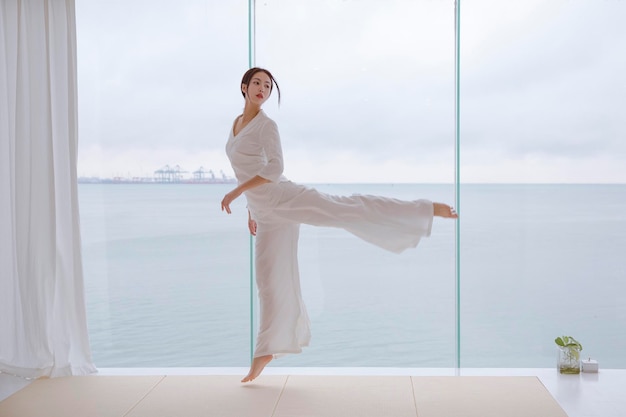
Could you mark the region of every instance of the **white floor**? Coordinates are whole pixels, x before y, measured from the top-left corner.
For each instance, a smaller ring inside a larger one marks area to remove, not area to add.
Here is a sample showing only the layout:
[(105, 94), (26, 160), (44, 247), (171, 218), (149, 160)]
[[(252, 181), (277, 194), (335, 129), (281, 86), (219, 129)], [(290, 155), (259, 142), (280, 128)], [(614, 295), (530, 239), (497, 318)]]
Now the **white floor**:
[[(293, 368), (273, 367), (265, 369), (265, 374), (272, 375), (400, 375), (427, 376), (447, 376), (451, 375), (472, 376), (537, 376), (570, 417), (626, 417), (626, 370), (617, 370), (605, 369), (596, 374), (583, 372), (579, 375), (561, 375), (554, 369), (533, 368), (529, 369), (507, 368), (488, 369), (468, 368), (461, 369), (423, 368)], [(164, 373), (171, 375), (244, 375), (248, 370), (244, 368), (169, 368), (165, 369), (151, 368), (109, 368), (99, 370), (99, 375), (160, 375)], [(0, 374), (0, 401), (28, 385), (31, 381), (6, 374)]]

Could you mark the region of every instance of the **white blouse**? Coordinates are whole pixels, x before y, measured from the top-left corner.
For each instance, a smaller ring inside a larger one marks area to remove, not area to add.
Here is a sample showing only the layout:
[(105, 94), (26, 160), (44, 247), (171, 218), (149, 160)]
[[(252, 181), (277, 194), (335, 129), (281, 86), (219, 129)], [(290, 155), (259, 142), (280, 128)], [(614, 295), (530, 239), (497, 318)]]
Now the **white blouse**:
[(276, 123), (261, 110), (238, 134), (235, 136), (232, 128), (226, 146), (226, 152), (238, 180), (241, 184), (257, 175), (274, 182), (286, 180), (283, 176), (283, 158), (280, 137)]
[(240, 184), (258, 175), (272, 182), (246, 191), (246, 195), (249, 205), (260, 208), (274, 201), (279, 183), (289, 181), (283, 174), (284, 167), (282, 149), (277, 124), (261, 110), (236, 136), (234, 132), (234, 124), (230, 131), (229, 137), (226, 146), (226, 152), (237, 179)]

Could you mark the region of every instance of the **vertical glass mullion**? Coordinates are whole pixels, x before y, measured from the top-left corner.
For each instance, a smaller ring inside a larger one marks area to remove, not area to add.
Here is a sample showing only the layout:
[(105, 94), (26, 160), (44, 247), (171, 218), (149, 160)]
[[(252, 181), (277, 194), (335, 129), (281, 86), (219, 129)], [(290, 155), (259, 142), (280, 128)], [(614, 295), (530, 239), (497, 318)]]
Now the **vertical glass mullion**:
[[(460, 0), (455, 0), (455, 64), (455, 180), (455, 207), (460, 214)], [(455, 296), (456, 304), (455, 316), (456, 327), (455, 334), (456, 338), (455, 343), (455, 355), (457, 374), (460, 368), (461, 334), (460, 319), (461, 321), (460, 300), (460, 224), (460, 217), (455, 224), (455, 242), (456, 246), (455, 259), (455, 288), (456, 292)]]
[[(250, 272), (249, 276), (250, 284), (249, 288), (250, 320), (250, 360), (252, 363), (254, 351), (254, 291), (255, 287), (254, 282), (254, 240), (252, 234), (249, 235), (249, 268)], [(254, 46), (255, 20), (255, 0), (248, 0), (248, 65), (251, 69), (255, 64), (255, 50)]]

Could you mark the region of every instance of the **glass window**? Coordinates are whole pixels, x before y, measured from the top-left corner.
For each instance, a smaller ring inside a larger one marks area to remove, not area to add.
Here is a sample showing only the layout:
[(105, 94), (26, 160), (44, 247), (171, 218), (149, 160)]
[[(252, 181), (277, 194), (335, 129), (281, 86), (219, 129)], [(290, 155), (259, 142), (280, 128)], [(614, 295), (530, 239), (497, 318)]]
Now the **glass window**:
[[(255, 64), (271, 70), (278, 80), (282, 93), (281, 105), (270, 99), (265, 110), (279, 125), (285, 156), (285, 174), (290, 180), (311, 185), (330, 194), (376, 194), (407, 199), (425, 198), (454, 203), (454, 2), (412, 1), (336, 1), (316, 2), (271, 0), (256, 3)], [(455, 302), (454, 223), (437, 219), (433, 227), (432, 237), (422, 240), (418, 248), (396, 255), (361, 241), (343, 230), (301, 226), (299, 255), (303, 296), (312, 322), (312, 343), (302, 354), (289, 356), (272, 362), (272, 366), (349, 366), (454, 367)]]
[[(210, 0), (106, 2), (77, 1), (79, 97), (79, 191), (88, 321), (94, 359), (98, 367), (246, 366), (249, 362), (258, 313), (251, 281), (252, 242), (247, 229), (245, 199), (236, 200), (230, 217), (219, 210), (222, 196), (234, 186), (224, 147), (233, 119), (244, 108), (238, 85), (249, 64), (270, 68), (281, 86), (281, 106), (274, 95), (263, 107), (280, 128), (287, 178), (332, 194), (372, 194), (455, 203), (455, 1), (224, 1)], [(626, 86), (621, 81), (626, 65), (621, 49), (626, 33), (619, 19), (626, 11), (624, 1), (533, 1), (502, 4), (494, 0), (463, 2), (461, 24), (460, 242), (453, 222), (436, 218), (431, 236), (401, 255), (390, 254), (338, 229), (301, 226), (299, 248), (302, 291), (312, 323), (312, 344), (301, 354), (280, 358), (270, 366), (323, 366), (456, 367), (456, 330), (460, 324), (462, 367), (554, 367), (556, 336), (571, 335), (584, 345), (583, 355), (594, 357), (607, 369), (626, 366), (616, 347), (625, 344), (626, 309), (620, 299), (625, 266), (626, 232), (625, 108)], [(455, 253), (460, 250), (461, 320), (456, 322)]]
[(247, 366), (250, 352), (249, 242), (244, 201), (236, 202), (233, 216), (220, 212), (220, 199), (234, 185), (226, 183), (233, 176), (224, 153), (228, 130), (241, 105), (237, 87), (248, 58), (248, 2), (196, 0), (172, 1), (82, 1), (77, 2), (77, 20), (80, 136), (78, 169), (84, 268), (90, 336), (95, 364), (100, 367)]
[(626, 86), (622, 81), (626, 66), (622, 51), (626, 33), (621, 20), (626, 4), (618, 1), (541, 1), (506, 3), (487, 0), (473, 0), (462, 7), (461, 78), (461, 183), (462, 219), (461, 224), (462, 340), (461, 361), (462, 367), (551, 367), (555, 365), (556, 336), (571, 335), (583, 344), (583, 357), (591, 356), (610, 369), (626, 366), (618, 347), (625, 344), (626, 309), (621, 299), (625, 266), (626, 182), (624, 129)]

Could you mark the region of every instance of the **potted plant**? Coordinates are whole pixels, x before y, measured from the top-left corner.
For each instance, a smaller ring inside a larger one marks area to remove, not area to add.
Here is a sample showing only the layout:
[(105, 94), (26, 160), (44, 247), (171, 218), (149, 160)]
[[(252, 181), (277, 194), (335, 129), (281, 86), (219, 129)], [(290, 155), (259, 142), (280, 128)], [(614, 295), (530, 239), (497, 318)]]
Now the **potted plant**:
[(557, 366), (561, 374), (580, 374), (580, 353), (583, 347), (577, 340), (570, 336), (561, 336), (554, 339), (558, 347), (558, 359)]

